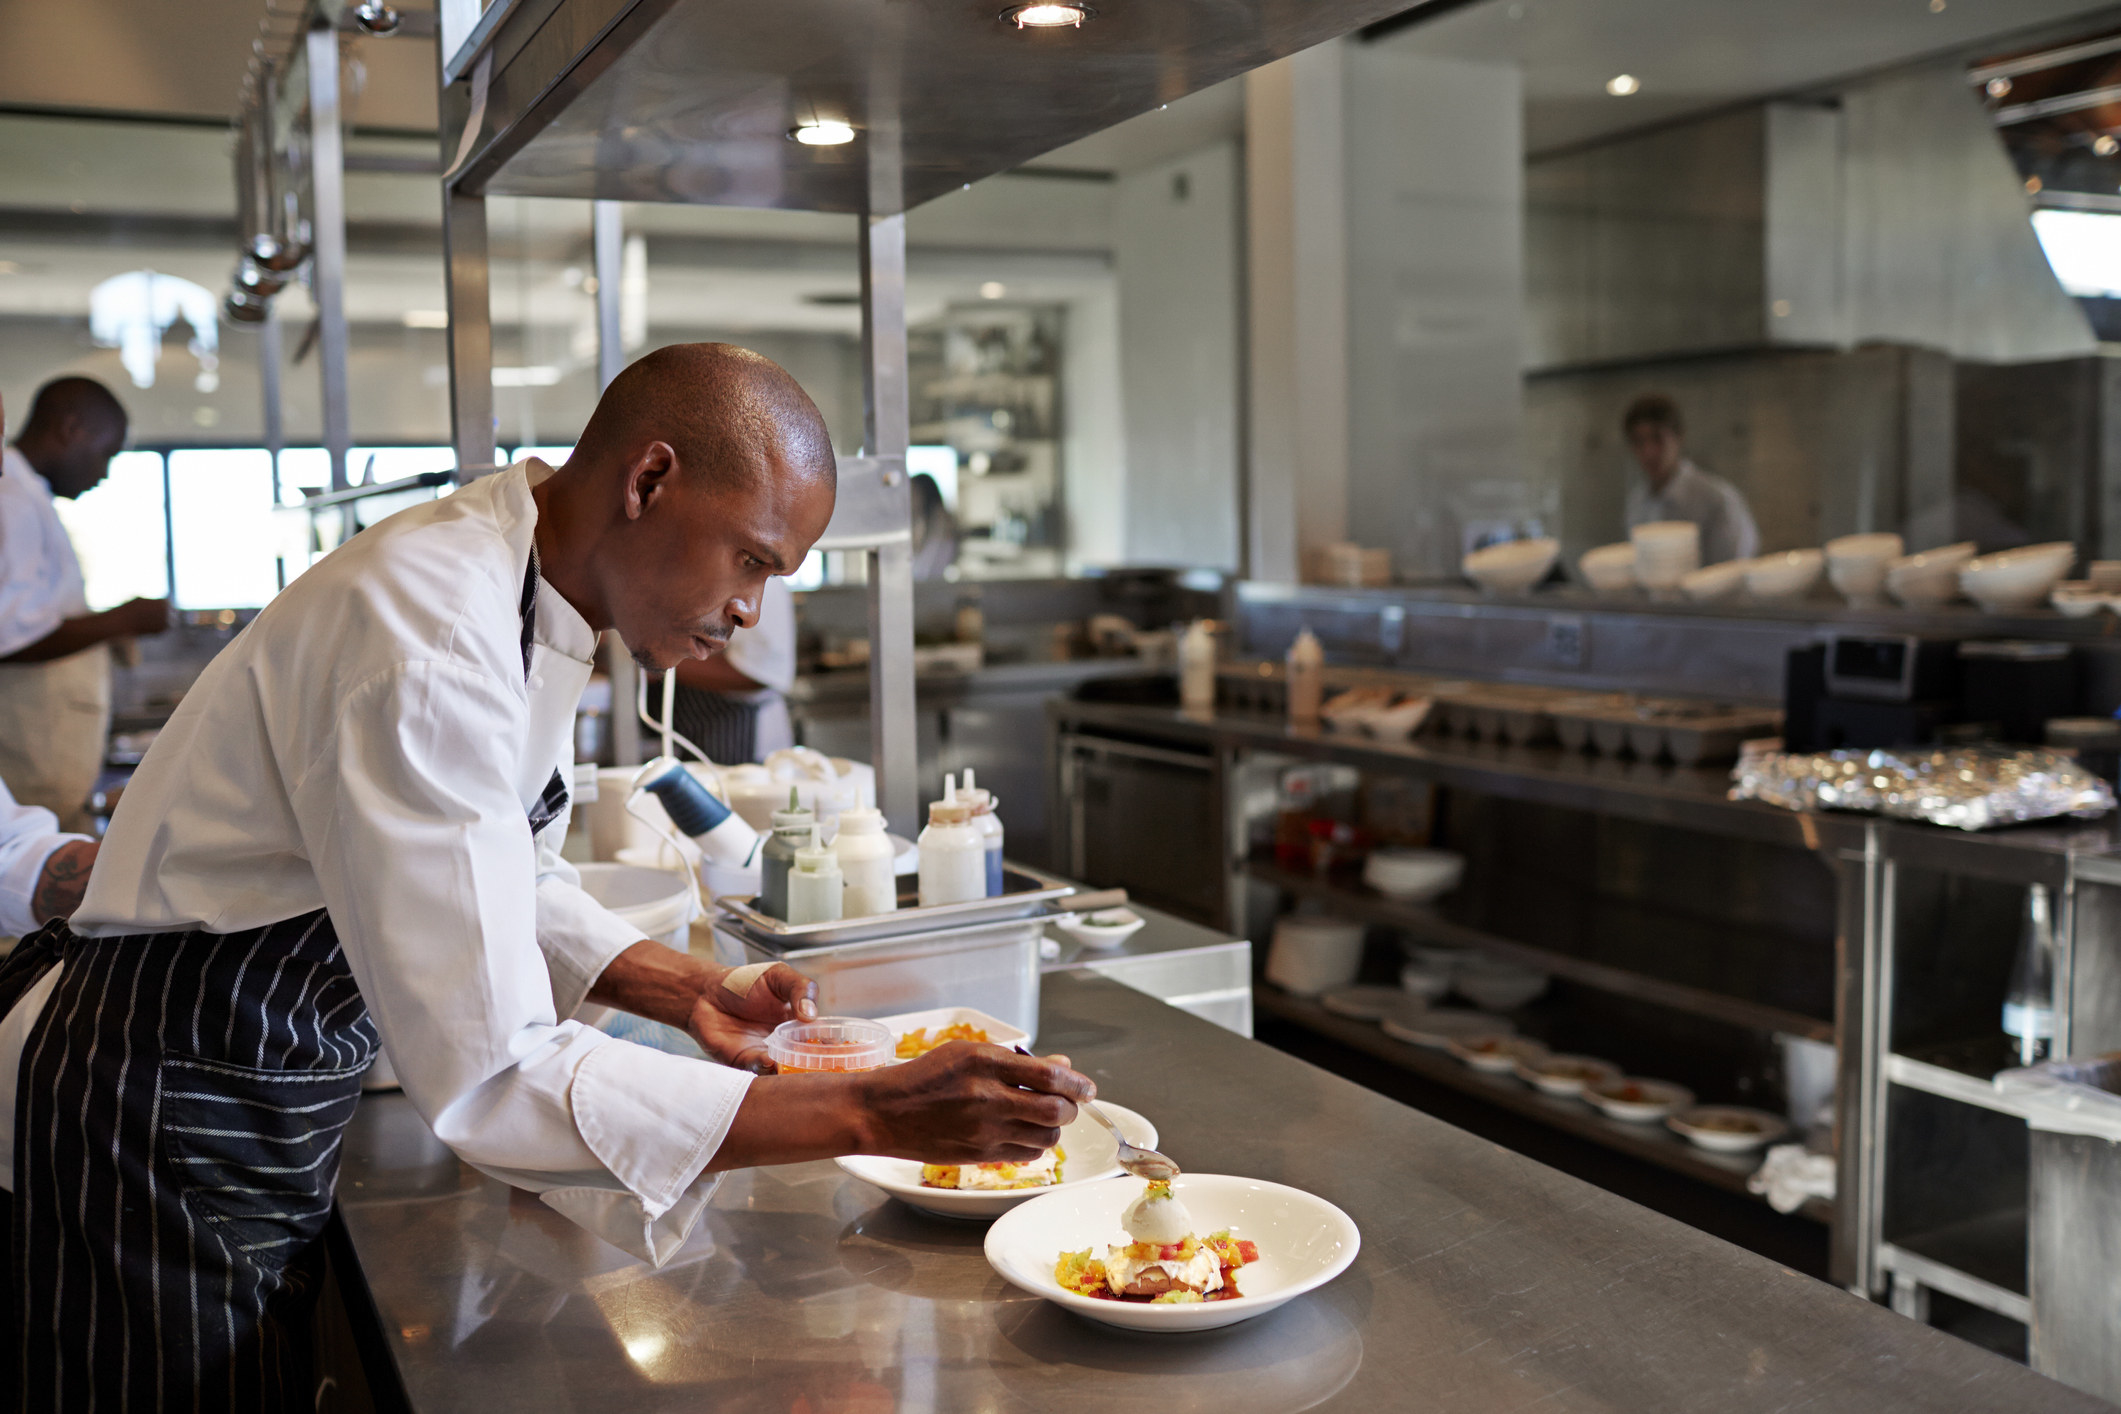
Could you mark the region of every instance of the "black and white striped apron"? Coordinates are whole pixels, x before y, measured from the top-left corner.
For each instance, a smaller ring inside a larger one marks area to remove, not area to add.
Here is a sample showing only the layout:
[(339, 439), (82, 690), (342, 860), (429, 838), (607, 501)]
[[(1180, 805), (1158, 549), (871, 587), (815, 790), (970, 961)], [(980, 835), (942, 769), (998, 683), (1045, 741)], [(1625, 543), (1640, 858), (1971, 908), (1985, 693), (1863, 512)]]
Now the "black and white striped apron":
[[(309, 1323), (322, 1271), (321, 1235), (330, 1212), (344, 1131), (378, 1038), (326, 912), (321, 910), (236, 935), (190, 931), (83, 939), (57, 921), (24, 941), (0, 965), (0, 1016), (6, 1013), (55, 965), (63, 971), (25, 1045), (17, 1081), (11, 1270), (0, 1349), (0, 1409), (313, 1410)], [(533, 833), (567, 806), (566, 784), (557, 771), (529, 812)], [(524, 668), (530, 661), (538, 568), (533, 551), (522, 600)]]
[[(758, 727), (761, 705), (730, 695), (678, 684), (675, 690), (671, 724), (674, 731), (699, 747), (712, 762), (728, 764), (758, 761)], [(659, 676), (648, 684), (649, 715), (661, 721), (663, 681)]]

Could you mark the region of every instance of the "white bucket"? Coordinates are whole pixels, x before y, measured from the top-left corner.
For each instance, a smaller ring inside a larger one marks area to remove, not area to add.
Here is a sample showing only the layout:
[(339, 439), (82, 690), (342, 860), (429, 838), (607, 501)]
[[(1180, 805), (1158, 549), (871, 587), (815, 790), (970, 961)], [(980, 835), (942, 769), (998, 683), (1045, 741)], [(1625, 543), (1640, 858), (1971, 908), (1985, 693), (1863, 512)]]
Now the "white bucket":
[(691, 887), (684, 874), (617, 863), (590, 863), (577, 866), (585, 893), (646, 936), (681, 952), (688, 951), (687, 929), (695, 914)]

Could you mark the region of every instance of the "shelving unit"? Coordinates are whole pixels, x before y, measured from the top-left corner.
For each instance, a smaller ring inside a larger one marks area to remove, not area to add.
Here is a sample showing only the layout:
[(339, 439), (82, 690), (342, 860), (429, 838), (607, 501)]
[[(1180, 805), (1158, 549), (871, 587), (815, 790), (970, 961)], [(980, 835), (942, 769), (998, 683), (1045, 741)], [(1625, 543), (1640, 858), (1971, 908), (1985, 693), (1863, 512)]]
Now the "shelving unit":
[(1428, 907), (1391, 899), (1348, 879), (1294, 872), (1256, 858), (1246, 865), (1248, 875), (1301, 897), (1318, 900), (1345, 916), (1398, 929), (1439, 946), (1476, 948), (1579, 984), (1734, 1025), (1832, 1043), (1835, 1035), (1833, 1021), (1588, 960), (1451, 921)]
[[(1922, 1287), (1942, 1292), (2022, 1323), (2031, 1323), (2031, 1309), (2025, 1279), (2027, 1253), (2025, 1209), (2015, 1208), (1980, 1215), (1880, 1245), (1880, 1262), (1888, 1270)], [(1918, 1305), (1896, 1286), (1895, 1305), (1912, 1317), (1922, 1318)]]
[[(1463, 1065), (1449, 1054), (1407, 1043), (1386, 1034), (1375, 1023), (1339, 1016), (1316, 1002), (1264, 986), (1254, 989), (1255, 1011), (1304, 1028), (1333, 1041), (1437, 1083), (1479, 1097), (1513, 1113), (1534, 1119), (1561, 1131), (1732, 1192), (1752, 1196), (1745, 1183), (1760, 1163), (1760, 1154), (1726, 1155), (1699, 1149), (1658, 1124), (1633, 1124), (1609, 1119), (1581, 1101), (1546, 1095), (1512, 1077), (1486, 1074)], [(1823, 1224), (1833, 1221), (1833, 1204), (1812, 1198), (1797, 1212)]]

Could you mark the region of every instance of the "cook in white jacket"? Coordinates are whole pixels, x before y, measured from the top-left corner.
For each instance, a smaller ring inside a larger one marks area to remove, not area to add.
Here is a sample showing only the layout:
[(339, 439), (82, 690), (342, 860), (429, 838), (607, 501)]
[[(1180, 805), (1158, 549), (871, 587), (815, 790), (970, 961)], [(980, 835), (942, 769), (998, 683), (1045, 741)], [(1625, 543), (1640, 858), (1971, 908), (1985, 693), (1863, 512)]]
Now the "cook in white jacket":
[[(971, 1045), (857, 1076), (753, 1076), (767, 1029), (812, 1007), (810, 984), (784, 966), (732, 974), (645, 940), (589, 899), (554, 850), (565, 828), (572, 717), (601, 630), (614, 628), (648, 671), (709, 653), (755, 614), (766, 580), (799, 564), (833, 509), (834, 463), (821, 418), (791, 377), (765, 359), (722, 345), (688, 345), (653, 352), (611, 384), (567, 465), (520, 464), (363, 532), (284, 591), (209, 667), (151, 749), (117, 811), (80, 912), (26, 942), (0, 969), (0, 1074), (16, 1078), (10, 1177), (17, 1244), (0, 1347), (31, 1407), (58, 1401), (307, 1409), (306, 1320), (343, 1127), (380, 1036), (412, 1103), (458, 1155), (651, 1261), (673, 1251), (705, 1203), (714, 1171), (868, 1151), (938, 1161), (1034, 1157), (1092, 1087), (1064, 1064)], [(692, 1061), (618, 1041), (569, 1018), (588, 999), (685, 1027), (720, 1064)]]

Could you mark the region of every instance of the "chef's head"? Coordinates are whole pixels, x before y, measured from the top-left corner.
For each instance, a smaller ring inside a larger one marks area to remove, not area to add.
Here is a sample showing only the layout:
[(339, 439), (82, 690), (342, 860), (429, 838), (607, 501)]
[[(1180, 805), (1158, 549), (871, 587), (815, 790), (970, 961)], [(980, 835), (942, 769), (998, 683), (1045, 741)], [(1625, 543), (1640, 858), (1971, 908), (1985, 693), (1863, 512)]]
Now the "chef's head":
[(607, 389), (569, 460), (568, 471), (594, 499), (584, 509), (600, 523), (593, 568), (610, 621), (644, 669), (660, 672), (689, 656), (704, 658), (721, 649), (732, 630), (756, 623), (767, 578), (797, 569), (831, 518), (836, 490), (836, 463), (825, 423), (810, 398), (783, 368), (756, 353), (727, 344), (684, 344), (659, 348), (626, 368)]
[(107, 387), (93, 379), (67, 375), (48, 382), (34, 395), (27, 418), (15, 440), (18, 450), (49, 483), (55, 496), (77, 497), (102, 482), (112, 458), (123, 446), (129, 429), (126, 410)]
[(1676, 403), (1668, 395), (1649, 393), (1636, 398), (1628, 407), (1623, 416), (1623, 429), (1631, 450), (1653, 489), (1661, 489), (1677, 469), (1684, 454), (1684, 424)]

